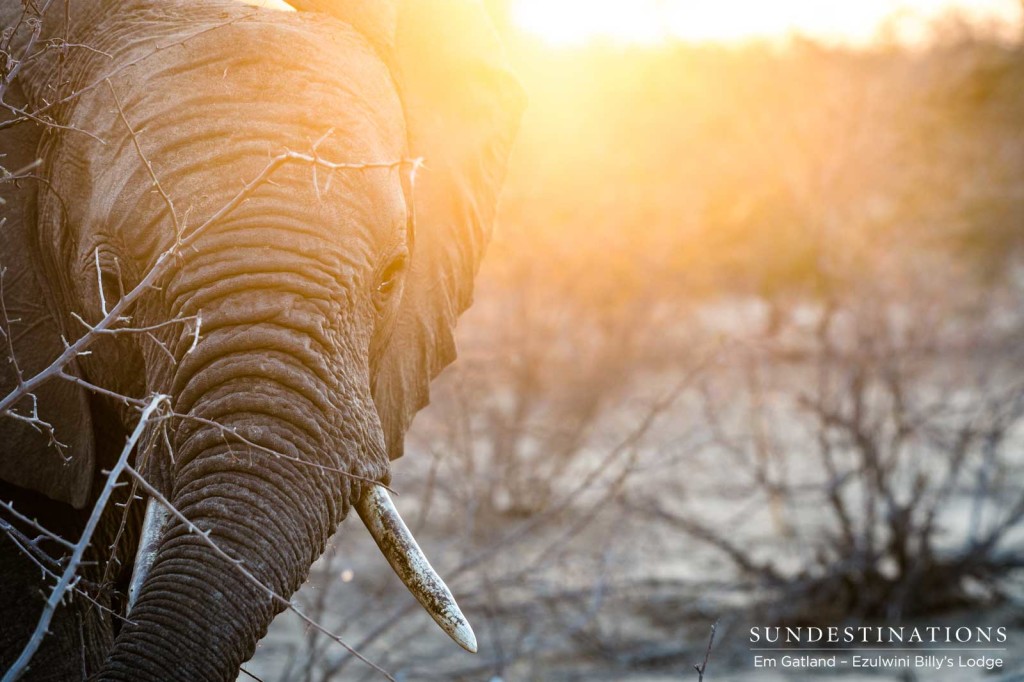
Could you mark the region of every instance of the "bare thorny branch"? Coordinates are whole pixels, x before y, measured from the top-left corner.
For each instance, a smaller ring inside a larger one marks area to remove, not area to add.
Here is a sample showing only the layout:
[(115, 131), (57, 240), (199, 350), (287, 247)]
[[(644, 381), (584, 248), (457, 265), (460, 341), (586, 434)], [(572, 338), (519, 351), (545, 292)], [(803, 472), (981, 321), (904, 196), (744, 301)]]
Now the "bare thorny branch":
[(718, 621), (711, 625), (709, 637), (703, 660), (700, 665), (696, 664), (693, 667), (698, 674), (698, 682), (704, 682), (704, 677), (707, 671), (707, 667), (714, 642), (715, 635), (718, 627)]
[(77, 573), (84, 554), (121, 474), (129, 468), (128, 460), (151, 418), (170, 397), (158, 394), (152, 397), (143, 411), (139, 421), (124, 447), (115, 465), (109, 473), (105, 484), (100, 492), (80, 539), (73, 550), (71, 558), (57, 583), (52, 590), (33, 634), (19, 656), (3, 677), (3, 682), (14, 682), (24, 673), (46, 634), (54, 613), (68, 591), (77, 579)]
[[(77, 543), (72, 544), (15, 511), (11, 505), (4, 503), (4, 507), (18, 518), (38, 528), (44, 537), (72, 549), (72, 555), (50, 594), (34, 633), (17, 660), (5, 674), (2, 682), (13, 682), (23, 674), (46, 634), (50, 622), (57, 607), (63, 601), (65, 593), (72, 591), (85, 597), (97, 607), (109, 612), (107, 608), (94, 601), (89, 595), (78, 588), (79, 577), (77, 573), (86, 549), (115, 488), (124, 483), (118, 483), (119, 476), (126, 473), (137, 486), (171, 512), (190, 532), (196, 534), (220, 558), (226, 561), (247, 580), (273, 600), (294, 613), (307, 625), (348, 650), (350, 654), (393, 682), (394, 678), (317, 621), (309, 617), (293, 602), (273, 591), (252, 574), (240, 561), (229, 556), (210, 536), (210, 530), (204, 531), (194, 524), (140, 474), (128, 461), (144, 432), (156, 421), (170, 418), (170, 396), (156, 394), (147, 402), (139, 421), (127, 442), (116, 464), (109, 473), (81, 537)], [(12, 537), (19, 546), (24, 546), (19, 533), (5, 522), (0, 521), (0, 530), (16, 532)], [(25, 546), (26, 553), (48, 575), (55, 575), (37, 561), (37, 553)], [(30, 546), (36, 544), (38, 540), (29, 541)]]
[[(330, 171), (349, 170), (361, 171), (377, 169), (409, 169), (414, 172), (420, 164), (419, 159), (403, 159), (395, 161), (348, 163), (329, 162), (320, 158), (316, 152), (308, 153), (285, 151), (270, 159), (261, 171), (249, 181), (227, 202), (196, 228), (183, 232), (172, 202), (140, 145), (136, 134), (127, 119), (112, 84), (108, 83), (122, 121), (129, 132), (136, 150), (149, 172), (154, 185), (164, 198), (175, 229), (176, 241), (159, 255), (151, 268), (132, 289), (127, 292), (107, 311), (107, 301), (101, 299), (101, 309), (107, 313), (96, 323), (90, 323), (73, 313), (87, 331), (74, 342), (66, 345), (64, 352), (47, 367), (28, 379), (22, 379), (14, 389), (0, 401), (0, 414), (17, 418), (21, 415), (13, 411), (14, 406), (25, 397), (33, 394), (44, 383), (54, 377), (65, 378), (69, 374), (63, 370), (72, 360), (87, 353), (95, 341), (105, 335), (147, 332), (169, 324), (183, 324), (191, 320), (195, 326), (192, 349), (198, 341), (201, 314), (194, 317), (166, 321), (157, 326), (141, 327), (125, 326), (131, 319), (129, 312), (132, 305), (173, 271), (178, 256), (185, 250), (194, 247), (199, 237), (237, 208), (271, 177), (276, 170), (289, 163), (303, 163)], [(37, 418), (33, 421), (42, 427), (49, 426)]]
[[(167, 509), (191, 531), (197, 533), (211, 550), (272, 599), (293, 612), (308, 625), (390, 680), (394, 678), (315, 620), (304, 614), (294, 603), (269, 589), (240, 563), (221, 549), (206, 532), (201, 531), (140, 475), (130, 458), (145, 431), (169, 419), (193, 420), (220, 430), (226, 439), (237, 441), (251, 450), (340, 474), (371, 484), (380, 484), (346, 471), (305, 460), (258, 445), (237, 432), (210, 420), (174, 412), (170, 396), (158, 394), (145, 399), (124, 395), (94, 384), (66, 370), (73, 359), (89, 354), (93, 344), (101, 337), (143, 333), (154, 339), (152, 332), (171, 325), (192, 325), (191, 352), (198, 344), (201, 332), (201, 313), (144, 326), (133, 326), (130, 312), (133, 305), (172, 272), (178, 257), (185, 249), (194, 249), (199, 237), (241, 205), (280, 168), (293, 162), (312, 166), (318, 197), (321, 191), (316, 171), (406, 170), (412, 175), (422, 162), (418, 158), (389, 161), (342, 163), (328, 161), (319, 154), (319, 140), (308, 154), (287, 149), (275, 156), (229, 200), (200, 225), (189, 230), (183, 225), (169, 192), (165, 188), (131, 124), (110, 78), (153, 54), (220, 27), (207, 28), (168, 45), (159, 46), (136, 61), (122, 65), (104, 77), (31, 113), (2, 102), (5, 91), (26, 62), (39, 56), (34, 50), (42, 31), (41, 18), (53, 0), (49, 0), (29, 15), (31, 5), (26, 5), (24, 20), (31, 22), (32, 34), (19, 59), (8, 52), (14, 30), (3, 34), (0, 56), (8, 59), (0, 78), (0, 105), (19, 117), (0, 123), (1, 129), (25, 120), (35, 120), (55, 129), (64, 127), (41, 117), (45, 112), (105, 83), (110, 90), (120, 119), (157, 192), (161, 195), (176, 236), (137, 284), (126, 292), (118, 271), (119, 288), (117, 301), (107, 301), (103, 283), (103, 273), (98, 250), (95, 255), (101, 318), (93, 323), (72, 310), (71, 316), (83, 326), (84, 332), (44, 369), (26, 378), (17, 364), (10, 319), (4, 306), (2, 269), (0, 273), (0, 330), (9, 360), (16, 369), (16, 386), (0, 400), (0, 417), (24, 421), (49, 434), (52, 444), (59, 445), (52, 427), (38, 415), (36, 390), (50, 379), (66, 381), (139, 410), (140, 418), (105, 482), (81, 537), (74, 544), (18, 513), (11, 504), (1, 503), (6, 511), (41, 534), (30, 539), (4, 520), (0, 528), (41, 570), (44, 576), (55, 581), (35, 630), (15, 664), (5, 673), (2, 681), (15, 680), (24, 673), (43, 640), (56, 610), (69, 592), (85, 597), (99, 609), (109, 611), (80, 587), (79, 568), (97, 526), (123, 473), (128, 475), (134, 491), (137, 486)], [(0, 183), (28, 179), (42, 161), (12, 172), (0, 167)], [(44, 541), (56, 543), (72, 553), (65, 561), (56, 562), (38, 546)], [(48, 40), (41, 49), (70, 47), (70, 43)], [(27, 415), (14, 409), (27, 398), (33, 407)], [(115, 540), (117, 545), (127, 518), (123, 516)], [(55, 573), (63, 562), (63, 572)]]
[(197, 534), (204, 543), (219, 557), (233, 566), (235, 570), (256, 587), (263, 591), (271, 599), (294, 613), (309, 626), (341, 645), (355, 657), (381, 674), (392, 682), (396, 682), (392, 676), (320, 624), (307, 616), (290, 600), (278, 594), (264, 584), (247, 569), (240, 560), (232, 558), (211, 539), (209, 530), (204, 531), (194, 524), (170, 503), (170, 501), (151, 485), (129, 464), (123, 468), (147, 494), (166, 508), (176, 518), (188, 528), (189, 532)]
[[(14, 118), (0, 122), (0, 131), (30, 121), (50, 128), (82, 134), (103, 142), (91, 132), (58, 123), (50, 114), (54, 110), (77, 99), (161, 52), (178, 47), (206, 34), (252, 17), (251, 13), (244, 13), (234, 18), (205, 26), (176, 40), (157, 45), (137, 58), (116, 65), (113, 69), (90, 82), (31, 110), (15, 106), (4, 100), (7, 84), (3, 85), (0, 91), (0, 107), (11, 113)], [(26, 3), (26, 10), (14, 27), (0, 27), (4, 31), (0, 46), (0, 57), (6, 56), (8, 64), (16, 63), (22, 65), (35, 57), (28, 52), (34, 47), (31, 43), (16, 56), (10, 54), (10, 44), (23, 22), (33, 27), (40, 26), (45, 12), (54, 0), (48, 0), (42, 8), (31, 2)], [(71, 47), (84, 49), (108, 57), (109, 55), (92, 47), (67, 41), (69, 0), (64, 0), (64, 38), (46, 41), (46, 48), (60, 50), (61, 59), (58, 64), (62, 76), (66, 50)]]
[[(26, 3), (18, 23), (11, 27), (1, 27), (4, 32), (3, 37), (0, 41), (0, 57), (4, 58), (5, 63), (0, 66), (0, 103), (2, 103), (7, 90), (27, 62), (31, 60), (33, 52), (42, 32), (43, 26), (43, 18), (54, 0), (46, 0), (43, 4), (37, 7), (30, 3)], [(20, 53), (16, 55), (12, 53), (12, 42), (23, 22), (32, 31)]]

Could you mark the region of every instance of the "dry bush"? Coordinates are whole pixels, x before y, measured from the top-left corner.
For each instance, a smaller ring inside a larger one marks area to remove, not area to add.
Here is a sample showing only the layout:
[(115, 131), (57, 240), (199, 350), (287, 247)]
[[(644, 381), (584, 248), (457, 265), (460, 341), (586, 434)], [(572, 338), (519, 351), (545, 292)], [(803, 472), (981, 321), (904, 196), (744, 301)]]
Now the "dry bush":
[[(769, 614), (779, 622), (819, 623), (884, 617), (894, 619), (931, 614), (969, 605), (990, 604), (999, 597), (1002, 577), (1024, 566), (1020, 529), (1024, 526), (1024, 462), (1018, 451), (1024, 432), (1024, 379), (1014, 369), (1020, 362), (1019, 340), (1024, 332), (1019, 288), (1000, 288), (982, 292), (953, 278), (934, 280), (935, 262), (912, 278), (879, 278), (794, 312), (782, 327), (733, 347), (730, 365), (704, 382), (704, 417), (716, 436), (709, 454), (731, 472), (726, 482), (710, 480), (675, 508), (657, 501), (639, 509), (726, 554), (744, 577), (769, 591)], [(700, 509), (707, 495), (746, 501), (742, 527), (723, 527)]]
[[(363, 619), (352, 641), (390, 669), (417, 679), (543, 678), (580, 669), (672, 668), (686, 673), (705, 648), (707, 609), (693, 590), (709, 577), (653, 577), (668, 554), (687, 554), (695, 539), (725, 555), (738, 574), (720, 581), (754, 587), (778, 622), (907, 617), (998, 599), (1001, 577), (1024, 563), (1018, 539), (1024, 517), (1020, 444), (1024, 396), (1019, 248), (1024, 207), (1024, 99), (1021, 49), (961, 30), (921, 53), (885, 46), (862, 53), (797, 41), (784, 49), (753, 45), (734, 49), (674, 46), (663, 50), (591, 48), (573, 53), (522, 44), (512, 47), (533, 102), (506, 190), (500, 230), (482, 278), (478, 305), (463, 326), (461, 363), (436, 386), (433, 408), (418, 419), (407, 462), (397, 464), (426, 541), (442, 544), (438, 563), (477, 622), (486, 650), (479, 660), (454, 659), (423, 642), (410, 600), (384, 578), (360, 585), (358, 599), (337, 603), (343, 555), (332, 549), (313, 577), (324, 589), (296, 598), (313, 623), (282, 679), (338, 679), (355, 669), (332, 635)], [(57, 600), (73, 585), (87, 537), (68, 539), (45, 581)], [(160, 420), (158, 396), (134, 397), (134, 409)], [(638, 564), (636, 551), (645, 532), (664, 544)], [(0, 101), (18, 60), (2, 59)], [(0, 180), (26, 179), (32, 170), (12, 168)], [(676, 618), (696, 618), (698, 629), (684, 632)], [(80, 339), (104, 332), (97, 322)]]

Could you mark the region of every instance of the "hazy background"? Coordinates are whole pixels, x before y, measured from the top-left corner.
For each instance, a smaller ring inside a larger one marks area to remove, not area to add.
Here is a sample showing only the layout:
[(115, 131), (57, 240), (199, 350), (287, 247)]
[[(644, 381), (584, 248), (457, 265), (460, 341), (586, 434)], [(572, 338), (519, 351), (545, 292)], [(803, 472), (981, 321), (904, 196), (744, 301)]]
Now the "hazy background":
[[(432, 406), (416, 418), (405, 457), (393, 466), (399, 506), (476, 628), (481, 653), (472, 658), (446, 639), (400, 585), (357, 523), (345, 524), (299, 598), (307, 610), (401, 680), (696, 680), (711, 623), (720, 623), (705, 680), (789, 680), (753, 669), (745, 631), (751, 625), (961, 624), (1011, 627), (1011, 643), (999, 681), (1021, 674), (1024, 543), (1024, 251), (1024, 54), (1018, 2), (593, 2), (510, 0), (489, 3), (530, 99), (504, 193), (495, 237), (478, 280), (477, 302), (460, 324), (460, 360), (434, 384)], [(246, 668), (267, 680), (373, 679), (374, 673), (285, 613)], [(864, 679), (973, 679), (888, 670)]]

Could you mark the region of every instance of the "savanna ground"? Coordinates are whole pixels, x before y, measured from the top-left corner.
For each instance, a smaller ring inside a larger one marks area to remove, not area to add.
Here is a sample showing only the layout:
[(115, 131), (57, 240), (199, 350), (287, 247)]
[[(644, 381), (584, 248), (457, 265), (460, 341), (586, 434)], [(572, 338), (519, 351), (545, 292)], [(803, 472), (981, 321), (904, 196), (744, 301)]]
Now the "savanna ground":
[[(863, 672), (864, 679), (918, 680), (1024, 679), (1024, 497), (1024, 46), (948, 20), (927, 46), (878, 45), (858, 50), (793, 39), (783, 45), (550, 48), (509, 30), (507, 42), (530, 98), (493, 242), (478, 281), (477, 302), (460, 324), (460, 360), (434, 384), (432, 406), (417, 418), (404, 459), (394, 463), (398, 505), (475, 626), (481, 645), (475, 658), (458, 651), (401, 588), (358, 524), (345, 524), (299, 598), (308, 611), (400, 680), (696, 680), (712, 623), (719, 623), (705, 680), (790, 680), (790, 676), (753, 670), (746, 630), (752, 625), (966, 624), (1009, 627), (1005, 668), (995, 673)], [(245, 669), (268, 680), (373, 679), (376, 673), (285, 613)]]

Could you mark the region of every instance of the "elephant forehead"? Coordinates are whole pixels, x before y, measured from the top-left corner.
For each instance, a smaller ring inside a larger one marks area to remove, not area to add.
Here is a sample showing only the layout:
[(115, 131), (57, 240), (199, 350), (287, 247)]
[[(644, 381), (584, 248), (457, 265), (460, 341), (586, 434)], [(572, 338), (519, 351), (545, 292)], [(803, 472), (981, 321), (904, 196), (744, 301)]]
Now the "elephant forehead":
[[(135, 64), (111, 80), (121, 106), (115, 107), (110, 89), (98, 88), (80, 102), (71, 125), (97, 131), (104, 142), (73, 140), (70, 183), (91, 183), (83, 195), (93, 197), (82, 225), (102, 223), (112, 232), (134, 231), (141, 251), (153, 251), (166, 232), (145, 224), (147, 216), (163, 223), (162, 198), (154, 192), (144, 157), (182, 214), (189, 212), (191, 225), (201, 221), (225, 203), (282, 152), (315, 153), (322, 160), (341, 165), (400, 161), (406, 153), (404, 116), (390, 73), (365, 40), (348, 25), (321, 17), (268, 13), (233, 21), (180, 27), (169, 20), (146, 24), (151, 35), (132, 42), (124, 41), (125, 26), (120, 23), (100, 32), (99, 44), (118, 62)], [(405, 224), (399, 172), (381, 169), (365, 172), (313, 168), (309, 163), (291, 162), (278, 169), (238, 213), (280, 212), (289, 204), (288, 218), (313, 224), (394, 226)], [(188, 40), (174, 39), (185, 30)]]
[[(396, 170), (326, 171), (301, 162), (288, 163), (278, 168), (262, 183), (244, 190), (244, 181), (233, 166), (202, 165), (191, 158), (178, 164), (166, 161), (158, 172), (165, 193), (171, 197), (185, 234), (198, 225), (211, 224), (195, 244), (194, 250), (218, 253), (239, 249), (244, 244), (259, 244), (268, 258), (286, 252), (305, 259), (322, 261), (331, 273), (373, 265), (374, 254), (399, 238), (405, 227), (405, 204)], [(161, 193), (153, 191), (146, 171), (136, 167), (117, 192), (96, 197), (82, 225), (83, 235), (114, 234), (132, 258), (141, 263), (150, 262), (173, 242), (173, 225)], [(95, 245), (88, 239), (82, 240), (80, 261), (88, 264)], [(224, 215), (221, 211), (244, 191), (246, 198)], [(123, 178), (110, 177), (110, 183), (123, 183)]]
[(274, 13), (271, 18), (244, 20), (216, 27), (146, 59), (124, 76), (124, 107), (131, 110), (134, 124), (156, 138), (171, 137), (198, 142), (207, 137), (231, 141), (262, 140), (269, 146), (306, 150), (318, 139), (329, 136), (320, 149), (334, 151), (352, 161), (401, 156), (406, 142), (403, 110), (388, 69), (364, 39), (348, 25), (318, 17)]
[(271, 125), (270, 133), (277, 136), (279, 128), (294, 128), (308, 146), (307, 133), (333, 130), (347, 153), (401, 153), (404, 148), (405, 132), (402, 108), (389, 70), (361, 35), (345, 24), (320, 17), (275, 14), (275, 21), (251, 21), (228, 25), (184, 46), (184, 65), (173, 65), (152, 75), (177, 80), (177, 93), (188, 107), (230, 102), (246, 109), (246, 120)]

